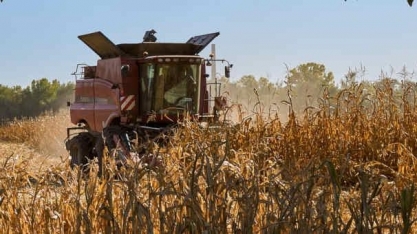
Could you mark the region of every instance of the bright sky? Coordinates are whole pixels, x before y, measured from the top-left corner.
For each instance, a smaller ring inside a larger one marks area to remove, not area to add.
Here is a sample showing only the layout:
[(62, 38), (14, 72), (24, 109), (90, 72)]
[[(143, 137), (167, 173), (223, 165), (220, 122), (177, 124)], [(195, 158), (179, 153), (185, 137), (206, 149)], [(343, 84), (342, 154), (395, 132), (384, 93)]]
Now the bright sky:
[[(145, 31), (154, 28), (159, 42), (186, 42), (191, 36), (219, 31), (221, 35), (212, 42), (216, 44), (217, 57), (229, 60), (234, 64), (232, 71), (232, 79), (236, 80), (245, 75), (252, 74), (257, 77), (264, 76), (275, 82), (284, 78), (286, 69), (285, 64), (291, 67), (310, 61), (325, 64), (328, 70), (334, 72), (336, 80), (340, 80), (349, 68), (359, 67), (362, 63), (367, 69), (367, 79), (377, 79), (382, 69), (389, 72), (392, 66), (397, 73), (404, 65), (411, 71), (417, 70), (417, 48), (415, 44), (417, 40), (417, 6), (410, 8), (405, 0), (393, 1), (369, 0), (334, 0), (330, 1), (294, 0), (192, 0), (162, 0), (144, 1), (130, 0), (120, 1), (112, 0), (90, 1), (75, 0), (69, 1), (34, 0), (30, 1), (16, 0), (4, 0), (0, 5), (0, 85), (28, 85), (33, 79), (48, 78), (66, 82), (75, 79), (69, 74), (74, 71), (77, 63), (95, 64), (98, 56), (80, 41), (76, 36), (96, 31), (101, 31), (116, 44), (141, 42)], [(206, 58), (210, 52), (210, 45), (201, 54)]]

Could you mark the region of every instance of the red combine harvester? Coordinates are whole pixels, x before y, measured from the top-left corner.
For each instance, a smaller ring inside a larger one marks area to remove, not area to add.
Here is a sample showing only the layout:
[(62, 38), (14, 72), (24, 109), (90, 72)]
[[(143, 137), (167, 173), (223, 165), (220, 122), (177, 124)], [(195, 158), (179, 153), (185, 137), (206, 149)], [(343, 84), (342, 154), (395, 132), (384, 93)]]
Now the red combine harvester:
[[(155, 31), (151, 30), (145, 33), (143, 42), (130, 44), (115, 44), (100, 32), (96, 32), (84, 35), (78, 37), (100, 57), (96, 66), (90, 66), (83, 64), (78, 64), (76, 70), (73, 74), (76, 78), (75, 99), (73, 103), (68, 103), (70, 110), (71, 122), (78, 126), (67, 129), (66, 147), (71, 157), (71, 166), (83, 166), (96, 156), (101, 166), (104, 146), (105, 144), (109, 150), (122, 149), (118, 154), (125, 158), (134, 153), (139, 153), (140, 148), (136, 143), (154, 139), (173, 127), (186, 116), (195, 121), (214, 122), (218, 120), (218, 112), (226, 107), (225, 99), (220, 94), (220, 83), (215, 82), (209, 83), (207, 79), (206, 68), (216, 62), (226, 63), (224, 76), (229, 77), (231, 64), (223, 59), (215, 59), (211, 53), (209, 59), (204, 59), (198, 55), (219, 33), (214, 33), (191, 37), (186, 43), (162, 43), (156, 42)], [(213, 95), (212, 90), (216, 90)]]

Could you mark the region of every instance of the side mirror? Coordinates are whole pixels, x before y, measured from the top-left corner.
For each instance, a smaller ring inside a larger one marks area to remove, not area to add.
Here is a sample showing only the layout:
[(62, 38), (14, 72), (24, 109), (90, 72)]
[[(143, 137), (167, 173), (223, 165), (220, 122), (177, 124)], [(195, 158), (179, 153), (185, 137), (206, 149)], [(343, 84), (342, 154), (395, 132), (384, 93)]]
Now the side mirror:
[(122, 65), (121, 70), (121, 74), (123, 78), (127, 76), (130, 70), (130, 66), (128, 65)]
[(226, 78), (230, 78), (230, 66), (225, 66), (225, 76)]
[(70, 107), (71, 105), (70, 101), (67, 101), (67, 107)]

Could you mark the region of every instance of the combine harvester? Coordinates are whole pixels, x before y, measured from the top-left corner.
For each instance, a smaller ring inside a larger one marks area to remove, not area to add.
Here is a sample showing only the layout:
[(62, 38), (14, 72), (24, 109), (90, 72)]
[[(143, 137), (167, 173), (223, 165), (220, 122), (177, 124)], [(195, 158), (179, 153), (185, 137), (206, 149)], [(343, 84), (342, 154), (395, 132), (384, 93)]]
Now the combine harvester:
[(225, 77), (229, 77), (232, 64), (223, 59), (215, 59), (214, 53), (210, 54), (210, 58), (204, 59), (198, 55), (219, 33), (214, 33), (191, 37), (186, 43), (162, 43), (156, 42), (155, 31), (151, 30), (145, 33), (143, 43), (121, 44), (116, 45), (100, 32), (96, 32), (84, 35), (78, 37), (100, 57), (96, 66), (90, 66), (83, 64), (78, 64), (74, 73), (76, 81), (74, 103), (69, 102), (71, 122), (78, 126), (67, 129), (66, 147), (71, 157), (71, 166), (84, 166), (91, 160), (97, 157), (101, 169), (104, 145), (110, 150), (120, 149), (117, 155), (125, 159), (133, 155), (139, 155), (140, 146), (143, 142), (155, 139), (174, 127), (187, 116), (193, 121), (212, 123), (218, 121), (220, 111), (226, 107), (225, 98), (220, 95), (220, 83), (214, 78), (215, 82), (209, 84), (205, 68), (217, 62), (226, 63), (225, 70)]

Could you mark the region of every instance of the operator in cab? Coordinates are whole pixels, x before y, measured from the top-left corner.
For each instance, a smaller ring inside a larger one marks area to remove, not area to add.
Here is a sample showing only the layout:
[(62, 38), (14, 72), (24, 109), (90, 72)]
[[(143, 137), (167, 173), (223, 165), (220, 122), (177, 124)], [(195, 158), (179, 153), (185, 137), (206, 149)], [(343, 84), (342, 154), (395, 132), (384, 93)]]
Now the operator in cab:
[(182, 107), (186, 108), (188, 103), (192, 102), (192, 96), (193, 88), (192, 86), (197, 84), (196, 80), (193, 75), (192, 68), (188, 65), (184, 65), (182, 64), (176, 67), (171, 67), (169, 74), (167, 78), (168, 78), (166, 86), (166, 90), (164, 94), (164, 98), (170, 105)]

